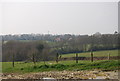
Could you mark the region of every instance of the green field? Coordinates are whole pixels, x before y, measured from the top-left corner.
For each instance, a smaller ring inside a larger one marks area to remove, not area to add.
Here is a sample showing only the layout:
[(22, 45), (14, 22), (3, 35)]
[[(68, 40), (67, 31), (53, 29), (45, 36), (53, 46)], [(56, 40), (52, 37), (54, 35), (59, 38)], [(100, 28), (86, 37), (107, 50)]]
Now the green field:
[(12, 62), (3, 62), (2, 71), (4, 73), (24, 73), (35, 72), (50, 71), (55, 71), (70, 70), (74, 71), (78, 70), (76, 71), (81, 70), (90, 70), (94, 69), (109, 70), (117, 70), (118, 68), (118, 66), (120, 66), (120, 62), (118, 65), (118, 61), (117, 60), (107, 61), (103, 60), (105, 61), (96, 61), (92, 63), (93, 62), (87, 61), (79, 61), (78, 65), (77, 63), (76, 65), (75, 61), (60, 61), (57, 65), (56, 63), (52, 61), (46, 62), (46, 64), (45, 64), (42, 62), (38, 62), (35, 67), (33, 64), (33, 63), (16, 62), (15, 63), (15, 67), (13, 68), (12, 66)]
[[(110, 54), (110, 56), (118, 56), (118, 50), (107, 50), (103, 51), (94, 51), (93, 53), (95, 58), (96, 57), (107, 57), (109, 52)], [(90, 57), (90, 52), (86, 52), (84, 53), (78, 53), (79, 57)], [(71, 53), (73, 54), (63, 54), (62, 57), (75, 57), (75, 53)]]
[[(45, 65), (44, 62), (37, 62), (35, 66), (32, 62), (27, 63), (23, 62), (15, 62), (15, 66), (13, 69), (12, 64), (12, 62), (2, 62), (2, 72), (5, 73), (25, 73), (34, 72), (49, 71), (55, 71), (70, 70), (90, 70), (94, 69), (109, 70), (117, 70), (118, 68), (119, 65), (120, 67), (120, 61), (119, 64), (117, 60), (100, 60), (92, 62), (88, 60), (79, 60), (79, 62), (80, 63), (76, 64), (75, 60), (69, 60), (65, 61), (59, 61), (58, 65), (55, 61), (46, 61)], [(94, 52), (94, 56), (99, 57), (103, 56), (107, 56), (107, 53), (110, 53), (111, 56), (117, 56), (118, 54), (118, 50), (109, 50), (107, 51), (98, 51)], [(85, 52), (87, 53), (79, 53), (79, 56), (84, 57), (90, 57), (90, 52)], [(66, 55), (62, 55), (62, 57), (73, 57), (76, 55), (74, 54), (64, 54)]]

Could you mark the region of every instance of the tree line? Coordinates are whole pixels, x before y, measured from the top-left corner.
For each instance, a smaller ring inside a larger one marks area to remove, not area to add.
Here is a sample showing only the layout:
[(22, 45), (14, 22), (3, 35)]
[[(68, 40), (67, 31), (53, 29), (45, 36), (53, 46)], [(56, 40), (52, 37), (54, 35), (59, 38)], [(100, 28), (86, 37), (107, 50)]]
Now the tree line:
[[(92, 51), (105, 50), (118, 49), (119, 47), (119, 38), (120, 34), (117, 33), (113, 34), (103, 34), (97, 33), (93, 35), (82, 35), (84, 36), (78, 35), (69, 35), (71, 34), (63, 35), (58, 35), (54, 36), (50, 35), (51, 39), (47, 38), (44, 40), (19, 40), (21, 39), (17, 40), (16, 39), (6, 40), (7, 39), (3, 38), (3, 49), (2, 60), (5, 61), (31, 61), (35, 63), (39, 61), (44, 61), (54, 60), (58, 61), (58, 57), (62, 57), (62, 54), (73, 53), (78, 53)], [(40, 39), (42, 38), (37, 38)], [(55, 39), (52, 39), (53, 38)]]

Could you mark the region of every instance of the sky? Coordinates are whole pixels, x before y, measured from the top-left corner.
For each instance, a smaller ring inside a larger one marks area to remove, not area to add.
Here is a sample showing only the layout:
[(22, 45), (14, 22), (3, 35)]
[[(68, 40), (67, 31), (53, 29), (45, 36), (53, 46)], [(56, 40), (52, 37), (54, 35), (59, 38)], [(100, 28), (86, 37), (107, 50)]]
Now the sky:
[(89, 2), (77, 2), (69, 1), (63, 2), (56, 1), (48, 2), (50, 1), (42, 2), (35, 1), (29, 0), (32, 2), (26, 1), (28, 2), (20, 1), (17, 2), (14, 0), (11, 2), (8, 1), (10, 0), (6, 0), (6, 1), (2, 3), (2, 7), (0, 8), (1, 12), (2, 19), (0, 20), (2, 23), (1, 33), (0, 34), (29, 34), (33, 33), (38, 34), (48, 34), (46, 33), (53, 34), (79, 34), (83, 35), (88, 34), (93, 34), (97, 32), (104, 33), (104, 34), (113, 33), (118, 30), (118, 7), (117, 2)]

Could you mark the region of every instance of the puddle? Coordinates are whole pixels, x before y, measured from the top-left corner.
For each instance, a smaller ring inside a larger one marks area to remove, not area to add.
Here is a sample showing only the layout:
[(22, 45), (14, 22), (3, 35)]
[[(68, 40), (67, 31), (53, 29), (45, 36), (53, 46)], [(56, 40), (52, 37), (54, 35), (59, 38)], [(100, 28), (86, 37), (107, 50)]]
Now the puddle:
[(106, 77), (104, 76), (98, 76), (94, 79), (106, 79)]
[(42, 79), (45, 81), (58, 81), (54, 78), (51, 78), (47, 77)]

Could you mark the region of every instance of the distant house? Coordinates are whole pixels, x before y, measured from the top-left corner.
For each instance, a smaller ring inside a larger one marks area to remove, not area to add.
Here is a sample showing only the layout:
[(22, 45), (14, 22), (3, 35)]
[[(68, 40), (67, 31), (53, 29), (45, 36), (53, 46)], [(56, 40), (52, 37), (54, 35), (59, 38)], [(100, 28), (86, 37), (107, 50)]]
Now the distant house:
[(62, 38), (58, 37), (54, 40), (58, 42), (59, 41), (61, 41), (61, 39)]

